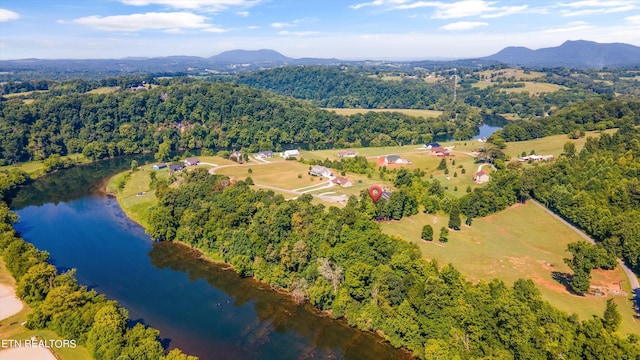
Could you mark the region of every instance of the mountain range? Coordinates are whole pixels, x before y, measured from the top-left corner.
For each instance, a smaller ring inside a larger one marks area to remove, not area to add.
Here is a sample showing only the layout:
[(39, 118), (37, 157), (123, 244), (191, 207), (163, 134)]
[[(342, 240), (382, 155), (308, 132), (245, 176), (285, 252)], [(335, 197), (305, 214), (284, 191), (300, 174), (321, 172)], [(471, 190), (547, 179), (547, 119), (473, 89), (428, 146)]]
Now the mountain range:
[(640, 65), (640, 47), (622, 43), (611, 43), (605, 44), (582, 40), (568, 41), (557, 47), (544, 48), (533, 50), (523, 47), (508, 47), (495, 54), (481, 59), (497, 61), (503, 63), (533, 67), (539, 67), (543, 66), (552, 67), (598, 68)]
[(564, 67), (601, 69), (605, 67), (640, 66), (640, 47), (622, 43), (603, 44), (590, 41), (579, 40), (566, 42), (559, 46), (533, 50), (523, 47), (508, 47), (493, 55), (476, 59), (407, 61), (408, 62), (371, 60), (365, 61), (357, 61), (321, 58), (290, 58), (276, 51), (267, 49), (255, 50), (230, 50), (208, 58), (193, 56), (174, 56), (149, 58), (95, 59), (90, 60), (68, 59), (53, 60), (43, 59), (0, 60), (0, 73), (8, 73), (45, 71), (71, 77), (78, 73), (109, 74), (135, 73), (176, 74), (192, 74), (204, 71), (228, 73), (264, 69), (287, 65), (338, 65), (371, 66), (401, 68), (412, 68), (419, 67), (429, 69), (452, 67), (478, 67), (501, 63), (532, 67)]

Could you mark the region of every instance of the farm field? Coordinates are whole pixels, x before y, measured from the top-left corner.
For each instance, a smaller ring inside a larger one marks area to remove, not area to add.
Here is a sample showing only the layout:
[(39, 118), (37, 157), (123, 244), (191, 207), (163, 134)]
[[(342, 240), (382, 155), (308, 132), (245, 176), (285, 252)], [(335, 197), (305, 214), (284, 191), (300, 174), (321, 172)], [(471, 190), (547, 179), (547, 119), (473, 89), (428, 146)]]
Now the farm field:
[[(0, 166), (0, 171), (5, 170), (12, 168), (17, 168), (21, 169), (32, 176), (32, 177), (36, 176), (41, 175), (44, 167), (43, 162), (38, 160), (31, 161), (9, 165), (4, 166)], [(70, 159), (76, 164), (87, 163), (92, 161), (88, 159), (82, 154), (71, 154), (66, 156), (62, 156), (61, 159)]]
[(88, 91), (86, 94), (105, 94), (112, 93), (120, 89), (120, 87), (118, 86), (114, 86), (112, 87), (102, 87)]
[(431, 110), (421, 109), (363, 109), (341, 108), (323, 108), (326, 110), (335, 112), (340, 115), (366, 114), (368, 112), (399, 112), (411, 116), (427, 118), (439, 117), (442, 113), (442, 111)]
[[(523, 151), (529, 154), (533, 149), (539, 155), (545, 155), (549, 154), (557, 157), (563, 153), (563, 147), (566, 142), (573, 142), (575, 145), (578, 152), (584, 147), (587, 137), (598, 137), (601, 132), (599, 131), (587, 131), (584, 137), (574, 140), (568, 138), (567, 135), (557, 135), (536, 139), (519, 142), (507, 142), (507, 146), (503, 151), (513, 159), (520, 157)], [(615, 133), (618, 129), (609, 129), (604, 132), (611, 134)]]
[[(489, 281), (495, 277), (510, 284), (519, 278), (532, 279), (541, 292), (544, 299), (560, 309), (569, 313), (577, 313), (582, 320), (594, 315), (602, 316), (605, 308), (607, 296), (591, 296), (581, 297), (569, 293), (564, 285), (553, 277), (572, 272), (562, 259), (570, 255), (565, 252), (567, 244), (581, 239), (575, 232), (545, 212), (534, 204), (530, 203), (515, 205), (504, 211), (484, 218), (474, 219), (471, 227), (465, 226), (459, 231), (451, 231), (448, 243), (427, 242), (420, 239), (422, 225), (431, 224), (434, 229), (434, 239), (438, 236), (440, 227), (447, 225), (448, 217), (429, 215), (423, 213), (397, 221), (380, 223), (384, 233), (397, 236), (418, 245), (425, 259), (436, 259), (440, 265), (451, 263), (471, 281)], [(629, 287), (624, 274), (620, 268), (610, 271), (592, 271), (592, 285), (601, 287), (609, 296), (613, 296), (623, 317), (620, 332), (640, 334), (640, 320), (635, 319), (629, 298)]]
[(527, 80), (531, 80), (545, 76), (546, 74), (542, 72), (532, 71), (525, 73), (522, 69), (512, 68), (507, 69), (493, 70), (486, 70), (478, 73), (486, 79), (496, 78), (509, 78), (513, 77), (519, 81)]
[[(537, 94), (545, 92), (553, 92), (557, 91), (561, 89), (566, 89), (566, 87), (554, 84), (548, 83), (531, 82), (527, 81), (528, 82), (524, 82), (524, 87), (517, 87), (513, 88), (509, 87), (501, 88), (502, 91), (509, 93), (517, 93), (527, 91), (531, 94)], [(482, 89), (492, 85), (500, 84), (493, 82), (482, 81), (472, 85), (474, 87)]]

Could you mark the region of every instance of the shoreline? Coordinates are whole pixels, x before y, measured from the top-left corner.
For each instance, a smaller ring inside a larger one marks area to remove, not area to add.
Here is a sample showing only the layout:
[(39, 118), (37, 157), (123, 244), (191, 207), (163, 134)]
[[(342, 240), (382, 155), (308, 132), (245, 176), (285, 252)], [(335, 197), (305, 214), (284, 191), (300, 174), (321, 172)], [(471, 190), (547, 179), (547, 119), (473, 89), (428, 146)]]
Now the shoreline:
[[(264, 281), (251, 276), (250, 278), (255, 281), (268, 287), (272, 290), (288, 297), (294, 301), (297, 306), (309, 306), (317, 316), (337, 321), (349, 327), (365, 333), (373, 334), (379, 338), (381, 342), (387, 343), (390, 347), (401, 351), (408, 355), (413, 356), (413, 352), (403, 347), (398, 348), (393, 346), (390, 342), (381, 335), (382, 331), (378, 329), (374, 330), (364, 330), (349, 324), (346, 318), (342, 317), (337, 319), (331, 317), (331, 312), (319, 309), (314, 306), (306, 300), (301, 303), (297, 303), (292, 293), (284, 288), (277, 287)], [(224, 270), (231, 270), (237, 273), (233, 265), (223, 260), (214, 259), (206, 255), (203, 250), (180, 241), (172, 240), (159, 241), (176, 244), (183, 246), (194, 252), (194, 259), (203, 261), (219, 265), (226, 265), (229, 267)], [(100, 190), (104, 195), (115, 198), (122, 213), (131, 221), (142, 227), (146, 232), (146, 227), (131, 216), (132, 212), (125, 209), (121, 195), (119, 191), (111, 192), (107, 191), (107, 186), (111, 179), (125, 172), (125, 171), (115, 174), (110, 177), (106, 178)]]

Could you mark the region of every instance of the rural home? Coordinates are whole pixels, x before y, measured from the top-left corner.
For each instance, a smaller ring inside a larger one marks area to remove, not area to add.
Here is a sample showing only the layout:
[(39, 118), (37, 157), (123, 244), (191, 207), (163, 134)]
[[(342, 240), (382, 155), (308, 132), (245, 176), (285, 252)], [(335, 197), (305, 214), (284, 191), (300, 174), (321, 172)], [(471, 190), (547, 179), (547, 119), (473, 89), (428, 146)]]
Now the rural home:
[(352, 150), (346, 150), (348, 151), (343, 151), (338, 153), (337, 156), (341, 158), (352, 158), (356, 156), (357, 156), (357, 152)]
[(184, 167), (184, 165), (180, 164), (173, 164), (169, 166), (170, 171), (175, 173), (179, 173), (183, 171)]
[(473, 179), (476, 184), (482, 184), (488, 182), (490, 178), (488, 173), (485, 172), (481, 170), (475, 174)]
[(301, 155), (299, 151), (297, 149), (293, 149), (291, 150), (287, 150), (283, 152), (285, 153), (281, 153), (281, 157), (285, 158), (292, 157), (296, 157)]
[(400, 156), (396, 155), (388, 155), (384, 157), (383, 156), (382, 161), (381, 160), (382, 165), (403, 164), (411, 164), (410, 160), (402, 159)]
[(429, 149), (431, 149), (435, 147), (440, 147), (440, 144), (436, 142), (434, 142), (432, 143), (424, 144), (424, 148)]
[(200, 161), (199, 158), (195, 157), (191, 157), (184, 160), (185, 167), (186, 166), (193, 166), (198, 165)]
[(533, 161), (548, 161), (553, 160), (554, 156), (552, 155), (545, 155), (539, 156), (534, 154), (527, 156), (518, 158), (518, 161), (522, 162)]
[(243, 155), (241, 152), (237, 151), (233, 151), (229, 156), (230, 161), (231, 160), (234, 160), (239, 163), (242, 163), (243, 161)]
[(257, 158), (262, 158), (260, 159), (268, 158), (272, 158), (273, 156), (273, 151), (261, 151), (257, 153)]
[(323, 166), (315, 165), (309, 171), (309, 175), (316, 176), (326, 177), (329, 178), (333, 177), (331, 170)]
[(155, 164), (152, 167), (153, 170), (159, 170), (167, 167), (167, 164), (163, 162)]
[(450, 154), (448, 149), (440, 147), (432, 147), (431, 150), (431, 154), (438, 156), (449, 156)]
[(352, 182), (350, 182), (347, 178), (343, 177), (337, 177), (333, 179), (332, 178), (332, 183), (344, 187), (349, 187), (353, 186)]

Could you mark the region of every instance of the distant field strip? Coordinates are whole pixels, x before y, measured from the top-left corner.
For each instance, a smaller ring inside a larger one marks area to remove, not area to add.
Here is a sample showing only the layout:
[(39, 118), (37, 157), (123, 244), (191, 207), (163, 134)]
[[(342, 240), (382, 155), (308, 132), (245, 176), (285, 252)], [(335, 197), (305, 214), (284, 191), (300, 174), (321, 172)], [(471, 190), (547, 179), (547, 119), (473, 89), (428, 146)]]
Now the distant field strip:
[(439, 117), (442, 113), (442, 111), (419, 109), (362, 109), (340, 108), (326, 108), (324, 110), (333, 111), (340, 115), (364, 114), (368, 112), (399, 112), (407, 115), (412, 116), (427, 118)]

